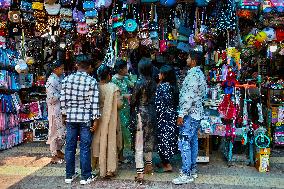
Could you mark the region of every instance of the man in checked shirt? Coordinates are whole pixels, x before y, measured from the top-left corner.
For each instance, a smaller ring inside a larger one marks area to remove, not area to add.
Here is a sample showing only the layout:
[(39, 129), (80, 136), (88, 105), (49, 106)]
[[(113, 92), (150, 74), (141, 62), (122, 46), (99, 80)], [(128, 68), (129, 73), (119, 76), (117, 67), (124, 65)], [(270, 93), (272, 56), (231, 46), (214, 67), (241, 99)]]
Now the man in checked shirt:
[(75, 172), (75, 156), (78, 136), (80, 135), (80, 156), (81, 178), (80, 184), (84, 185), (90, 183), (96, 179), (91, 173), (92, 170), (91, 165), (91, 154), (90, 149), (92, 141), (92, 133), (97, 127), (99, 117), (100, 119), (99, 104), (99, 95), (97, 83), (95, 79), (89, 75), (93, 72), (92, 62), (84, 55), (80, 55), (77, 59), (77, 72), (74, 73), (66, 77), (62, 82), (61, 98), (60, 98), (63, 120), (66, 120), (66, 128), (67, 132), (66, 137), (66, 147), (65, 151), (66, 169), (66, 176), (65, 183), (69, 184), (75, 179), (77, 175)]

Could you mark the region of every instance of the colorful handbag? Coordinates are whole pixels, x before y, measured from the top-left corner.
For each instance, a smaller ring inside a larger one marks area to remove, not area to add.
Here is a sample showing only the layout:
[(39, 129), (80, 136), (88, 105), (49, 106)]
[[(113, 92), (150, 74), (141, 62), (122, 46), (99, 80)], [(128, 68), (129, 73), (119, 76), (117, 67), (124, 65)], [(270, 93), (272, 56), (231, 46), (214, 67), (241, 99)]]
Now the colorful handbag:
[(138, 25), (137, 24), (135, 20), (133, 19), (127, 19), (125, 22), (124, 27), (127, 32), (134, 32), (137, 28)]
[(188, 53), (190, 50), (190, 45), (188, 43), (180, 42), (179, 42), (177, 46), (177, 49), (181, 50)]
[(20, 21), (20, 11), (9, 11), (8, 16), (9, 20), (14, 23), (19, 23)]
[(24, 1), (21, 1), (20, 10), (26, 12), (32, 12), (32, 3)]
[(150, 31), (150, 38), (153, 39), (157, 39), (158, 37), (158, 32), (156, 31)]
[(60, 11), (60, 16), (63, 17), (72, 17), (72, 9), (68, 8), (61, 8)]
[(82, 34), (87, 34), (88, 32), (88, 25), (85, 23), (77, 23), (76, 30), (77, 28), (77, 33)]
[(76, 22), (85, 22), (85, 20), (86, 20), (83, 12), (78, 10), (76, 7), (73, 9), (73, 20)]
[(24, 12), (22, 13), (23, 21), (29, 23), (34, 23), (35, 21), (35, 17), (34, 19), (33, 13), (28, 12)]
[(88, 18), (94, 18), (98, 17), (98, 12), (94, 9), (92, 10), (86, 11), (85, 13), (85, 17)]
[(93, 1), (87, 1), (83, 2), (83, 9), (87, 11), (90, 10), (95, 9), (95, 2)]
[(45, 3), (44, 5), (46, 12), (50, 15), (58, 15), (60, 11), (61, 5), (59, 4), (49, 4)]
[(13, 37), (14, 36), (20, 36), (21, 34), (21, 30), (20, 25), (16, 24), (10, 24), (8, 30), (9, 28), (9, 36)]
[(41, 12), (44, 8), (44, 4), (40, 2), (32, 2), (32, 9), (35, 10), (41, 10)]
[(96, 18), (86, 18), (86, 24), (89, 25), (94, 25), (98, 23), (98, 19)]
[(180, 26), (178, 30), (178, 33), (181, 35), (189, 37), (192, 32), (193, 31), (189, 28), (182, 26)]
[(0, 9), (6, 10), (10, 8), (11, 4), (11, 0), (0, 0)]
[(72, 23), (71, 22), (61, 21), (60, 24), (60, 28), (65, 30), (69, 30), (68, 31), (72, 29)]
[(71, 0), (60, 0), (61, 5), (64, 6), (68, 6), (72, 5), (73, 1)]

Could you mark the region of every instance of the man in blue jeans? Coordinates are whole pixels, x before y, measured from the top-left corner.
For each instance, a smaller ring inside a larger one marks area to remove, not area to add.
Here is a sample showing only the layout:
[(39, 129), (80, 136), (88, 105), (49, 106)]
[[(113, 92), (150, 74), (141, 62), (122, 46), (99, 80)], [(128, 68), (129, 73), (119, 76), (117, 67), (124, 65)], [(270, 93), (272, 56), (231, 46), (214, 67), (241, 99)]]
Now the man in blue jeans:
[(198, 154), (198, 131), (200, 124), (202, 118), (204, 113), (203, 106), (203, 99), (206, 93), (206, 86), (207, 88), (205, 77), (199, 65), (201, 58), (199, 53), (193, 51), (189, 53), (187, 60), (187, 65), (191, 69), (189, 69), (181, 88), (179, 102), (179, 107), (177, 125), (180, 126), (179, 137), (179, 141), (178, 143), (182, 158), (182, 170), (180, 176), (172, 181), (175, 184), (186, 184), (194, 181), (197, 177), (197, 166), (196, 161)]
[(61, 96), (60, 100), (61, 104), (61, 110), (63, 118), (66, 122), (66, 131), (67, 129), (66, 140), (65, 156), (66, 166), (66, 176), (65, 183), (69, 184), (75, 179), (77, 175), (75, 172), (75, 156), (77, 145), (78, 136), (80, 136), (80, 156), (81, 178), (80, 184), (84, 185), (90, 183), (96, 179), (91, 173), (92, 172), (91, 163), (91, 153), (90, 149), (92, 141), (92, 133), (97, 127), (99, 117), (100, 119), (99, 104), (99, 93), (97, 83), (95, 79), (89, 75), (93, 72), (93, 67), (91, 61), (84, 55), (80, 55), (77, 59), (77, 63), (78, 71), (66, 77), (62, 82)]

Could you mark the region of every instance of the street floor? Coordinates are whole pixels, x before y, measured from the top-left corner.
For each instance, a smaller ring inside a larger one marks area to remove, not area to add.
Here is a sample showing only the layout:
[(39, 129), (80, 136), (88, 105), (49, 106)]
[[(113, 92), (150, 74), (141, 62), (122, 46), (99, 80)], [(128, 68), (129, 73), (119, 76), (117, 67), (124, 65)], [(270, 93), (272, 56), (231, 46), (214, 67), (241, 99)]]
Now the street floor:
[[(132, 163), (119, 165), (118, 175), (113, 180), (99, 179), (87, 186), (80, 186), (78, 177), (72, 185), (64, 184), (65, 164), (58, 165), (50, 164), (50, 157), (48, 145), (41, 142), (22, 144), (11, 149), (0, 152), (0, 189), (8, 188), (12, 189), (16, 188), (23, 189), (43, 189), (70, 188), (103, 189), (107, 188), (114, 189), (129, 189), (133, 188), (142, 189), (181, 189), (192, 188), (197, 189), (220, 188), (243, 189), (258, 188), (284, 188), (284, 148), (273, 150), (271, 158), (271, 165), (270, 172), (266, 173), (259, 173), (254, 167), (250, 167), (242, 162), (237, 162), (229, 168), (221, 152), (213, 151), (210, 157), (210, 163), (198, 165), (199, 173), (199, 177), (191, 184), (176, 186), (171, 183), (172, 179), (179, 175), (180, 163), (180, 157), (176, 156), (173, 161), (173, 165), (174, 169), (173, 173), (156, 173), (146, 176), (146, 182), (141, 185), (134, 181), (135, 173), (135, 166), (133, 156), (128, 154), (128, 158), (132, 160)], [(158, 163), (158, 158), (155, 154), (154, 162)], [(77, 154), (77, 167), (79, 167), (79, 158)]]

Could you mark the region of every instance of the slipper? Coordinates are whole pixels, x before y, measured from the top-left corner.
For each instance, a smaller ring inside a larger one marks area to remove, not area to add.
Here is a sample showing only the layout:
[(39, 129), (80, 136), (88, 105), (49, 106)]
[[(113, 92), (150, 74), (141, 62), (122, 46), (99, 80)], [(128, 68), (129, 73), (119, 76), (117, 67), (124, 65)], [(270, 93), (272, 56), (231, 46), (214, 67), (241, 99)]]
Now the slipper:
[(62, 159), (60, 159), (56, 161), (52, 160), (51, 163), (54, 164), (63, 164), (64, 162), (64, 160)]

